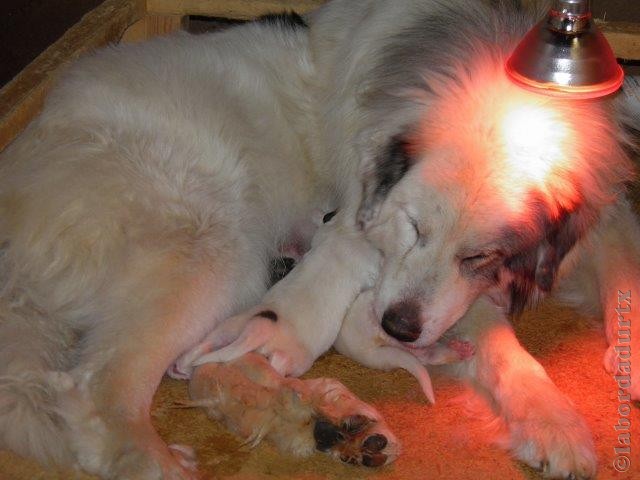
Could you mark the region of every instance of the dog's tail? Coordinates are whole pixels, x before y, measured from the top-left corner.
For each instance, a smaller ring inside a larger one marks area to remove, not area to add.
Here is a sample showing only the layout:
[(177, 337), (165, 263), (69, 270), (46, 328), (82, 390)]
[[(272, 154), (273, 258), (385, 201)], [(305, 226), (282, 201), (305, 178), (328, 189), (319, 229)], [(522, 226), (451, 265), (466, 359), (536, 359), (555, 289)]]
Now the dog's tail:
[(64, 438), (65, 422), (58, 409), (58, 394), (60, 390), (60, 381), (71, 381), (69, 375), (53, 372), (61, 367), (62, 355), (64, 355), (68, 332), (60, 332), (50, 319), (44, 318), (36, 309), (10, 306), (0, 300), (0, 449), (9, 449), (23, 456), (32, 457), (43, 463), (69, 464), (71, 459), (71, 452)]

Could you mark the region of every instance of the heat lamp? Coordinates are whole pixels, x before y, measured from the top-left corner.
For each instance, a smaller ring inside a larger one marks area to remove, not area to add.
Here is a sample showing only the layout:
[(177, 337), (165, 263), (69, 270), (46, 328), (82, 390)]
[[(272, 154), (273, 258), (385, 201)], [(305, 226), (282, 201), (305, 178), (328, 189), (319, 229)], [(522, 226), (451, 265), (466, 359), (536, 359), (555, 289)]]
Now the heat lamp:
[(531, 29), (516, 48), (506, 64), (506, 72), (514, 83), (528, 90), (549, 95), (580, 99), (601, 97), (612, 93), (619, 89), (624, 79), (624, 74), (603, 34), (598, 30), (593, 21), (588, 0), (556, 0), (546, 18)]

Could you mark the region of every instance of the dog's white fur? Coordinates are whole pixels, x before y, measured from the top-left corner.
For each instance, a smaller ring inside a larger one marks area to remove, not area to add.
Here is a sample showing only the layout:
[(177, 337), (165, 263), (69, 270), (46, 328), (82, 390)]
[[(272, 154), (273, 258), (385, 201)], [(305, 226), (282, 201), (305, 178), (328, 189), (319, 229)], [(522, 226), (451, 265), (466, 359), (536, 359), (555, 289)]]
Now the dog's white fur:
[[(514, 10), (500, 16), (479, 1), (459, 0), (450, 6), (435, 0), (336, 0), (310, 17), (310, 30), (251, 24), (217, 35), (194, 38), (185, 35), (102, 51), (75, 64), (52, 93), (41, 116), (2, 154), (0, 169), (0, 227), (2, 286), (0, 301), (0, 445), (47, 461), (72, 462), (104, 477), (187, 478), (191, 474), (180, 463), (180, 449), (168, 450), (151, 427), (148, 416), (149, 403), (163, 373), (177, 357), (232, 315), (239, 314), (211, 359), (231, 359), (252, 349), (264, 354), (281, 375), (300, 374), (336, 340), (348, 309), (362, 290), (373, 287), (371, 308), (378, 323), (391, 306), (410, 297), (419, 307), (420, 345), (428, 346), (457, 321), (458, 336), (477, 345), (476, 357), (459, 368), (490, 394), (511, 429), (510, 447), (519, 458), (553, 476), (594, 474), (595, 458), (587, 426), (533, 358), (521, 349), (505, 317), (505, 288), (517, 273), (502, 271), (499, 286), (469, 280), (459, 269), (459, 259), (474, 257), (499, 234), (494, 230), (502, 205), (496, 189), (482, 190), (493, 158), (486, 149), (473, 149), (475, 156), (466, 155), (484, 127), (483, 109), (505, 92), (515, 92), (499, 69), (509, 49), (536, 17)], [(563, 106), (569, 114), (579, 112), (591, 137), (575, 154), (583, 176), (557, 179), (569, 187), (579, 186), (587, 207), (578, 222), (584, 237), (563, 262), (560, 277), (573, 265), (580, 274), (570, 296), (586, 285), (599, 293), (611, 343), (615, 329), (610, 287), (635, 290), (640, 282), (637, 222), (617, 191), (627, 170), (616, 122), (608, 106)], [(308, 221), (318, 210), (326, 212), (339, 208), (335, 221), (319, 228), (310, 251), (292, 273), (265, 295), (268, 260), (293, 239), (307, 245)], [(514, 256), (542, 242), (542, 228), (526, 230), (523, 243), (515, 244)], [(625, 258), (628, 268), (614, 270), (606, 257)], [(451, 115), (446, 106), (458, 101), (471, 107)], [(573, 214), (579, 208), (561, 197), (558, 205)], [(398, 149), (398, 136), (411, 145), (411, 155)], [(479, 188), (484, 204), (468, 201)], [(395, 164), (410, 155), (412, 165)], [(463, 31), (455, 20), (469, 21)], [(461, 166), (467, 175), (452, 175)]]

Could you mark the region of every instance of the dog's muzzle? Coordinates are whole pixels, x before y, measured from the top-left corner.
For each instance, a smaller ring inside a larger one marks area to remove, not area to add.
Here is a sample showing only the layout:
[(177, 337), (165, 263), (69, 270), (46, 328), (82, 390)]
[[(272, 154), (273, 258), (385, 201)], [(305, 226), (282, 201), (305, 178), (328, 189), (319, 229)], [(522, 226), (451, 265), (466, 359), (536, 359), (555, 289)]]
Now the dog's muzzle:
[(420, 319), (420, 308), (418, 304), (409, 300), (396, 303), (387, 309), (383, 315), (381, 326), (386, 333), (400, 341), (409, 343), (414, 342), (419, 338), (422, 330)]

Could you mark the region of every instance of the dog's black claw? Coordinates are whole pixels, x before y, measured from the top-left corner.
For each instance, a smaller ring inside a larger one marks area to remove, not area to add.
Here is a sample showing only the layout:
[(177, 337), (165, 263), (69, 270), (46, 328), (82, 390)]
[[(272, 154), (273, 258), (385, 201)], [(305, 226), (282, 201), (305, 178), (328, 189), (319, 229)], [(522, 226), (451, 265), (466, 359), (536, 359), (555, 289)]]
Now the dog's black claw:
[(316, 448), (320, 451), (326, 451), (340, 442), (344, 440), (344, 435), (342, 434), (337, 426), (323, 419), (318, 419), (314, 427), (314, 437), (316, 444)]
[(362, 465), (369, 467), (378, 467), (384, 465), (387, 459), (387, 455), (380, 453), (370, 454), (363, 454), (362, 459)]
[(387, 445), (387, 439), (384, 435), (380, 434), (376, 434), (367, 438), (363, 443), (363, 448), (366, 452), (373, 453), (377, 453), (384, 449)]

